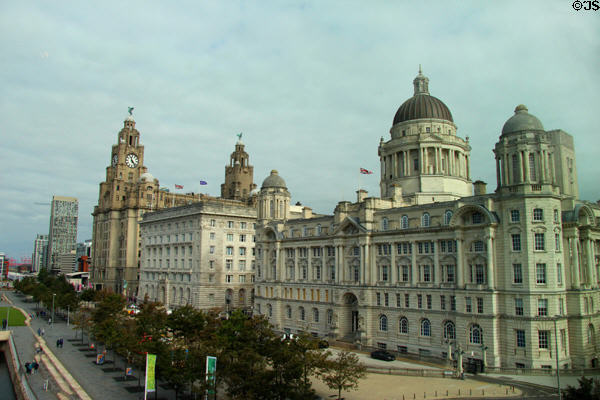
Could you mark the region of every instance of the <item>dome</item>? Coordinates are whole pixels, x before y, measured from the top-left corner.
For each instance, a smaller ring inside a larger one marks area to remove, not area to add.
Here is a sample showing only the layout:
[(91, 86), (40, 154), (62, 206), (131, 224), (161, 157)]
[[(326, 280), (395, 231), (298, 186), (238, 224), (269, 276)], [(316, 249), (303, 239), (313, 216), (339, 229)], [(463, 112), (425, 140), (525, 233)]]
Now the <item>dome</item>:
[(533, 115), (528, 113), (528, 110), (526, 106), (521, 104), (515, 108), (515, 113), (512, 117), (507, 120), (502, 129), (502, 135), (522, 131), (544, 131), (543, 125), (538, 118)]
[(429, 94), (428, 87), (429, 79), (422, 74), (421, 69), (419, 69), (419, 73), (413, 82), (414, 88), (414, 95), (403, 103), (399, 108), (396, 113), (393, 121), (393, 125), (406, 121), (421, 119), (439, 119), (453, 122), (452, 114), (446, 105), (439, 99)]
[(154, 179), (153, 175), (148, 172), (144, 172), (140, 177), (140, 182), (149, 182), (154, 183)]
[(268, 188), (280, 188), (287, 189), (286, 184), (283, 178), (280, 177), (277, 170), (272, 170), (270, 176), (265, 179), (262, 184), (261, 189)]

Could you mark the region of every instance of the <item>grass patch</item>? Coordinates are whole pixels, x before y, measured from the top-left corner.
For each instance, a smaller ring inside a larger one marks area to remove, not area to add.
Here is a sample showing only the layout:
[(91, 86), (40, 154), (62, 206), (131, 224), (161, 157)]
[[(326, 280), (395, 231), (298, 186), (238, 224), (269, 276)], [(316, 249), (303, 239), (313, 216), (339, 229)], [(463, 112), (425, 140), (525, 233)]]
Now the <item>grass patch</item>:
[[(10, 307), (9, 315), (8, 319), (8, 323), (9, 327), (12, 326), (25, 326), (25, 316), (18, 310), (14, 308)], [(6, 319), (7, 315), (7, 310), (9, 307), (3, 306), (5, 307), (0, 307), (0, 321)]]

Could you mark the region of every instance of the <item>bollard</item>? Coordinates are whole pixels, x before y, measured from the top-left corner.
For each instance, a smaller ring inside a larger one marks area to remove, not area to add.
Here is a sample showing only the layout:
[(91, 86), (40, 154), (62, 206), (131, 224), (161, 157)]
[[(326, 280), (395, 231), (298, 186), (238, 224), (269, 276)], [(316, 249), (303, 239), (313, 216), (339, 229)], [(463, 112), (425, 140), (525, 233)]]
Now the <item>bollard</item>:
[(416, 399), (416, 395), (417, 394), (413, 393), (413, 399)]
[(471, 397), (472, 393), (472, 389), (469, 389), (469, 394)]
[(459, 397), (461, 395), (461, 391), (459, 387), (458, 392)]
[(485, 396), (485, 391), (486, 390), (482, 389), (482, 396)]
[(448, 397), (448, 390), (446, 390), (446, 397)]
[(435, 392), (435, 397), (437, 397), (438, 393), (436, 389)]

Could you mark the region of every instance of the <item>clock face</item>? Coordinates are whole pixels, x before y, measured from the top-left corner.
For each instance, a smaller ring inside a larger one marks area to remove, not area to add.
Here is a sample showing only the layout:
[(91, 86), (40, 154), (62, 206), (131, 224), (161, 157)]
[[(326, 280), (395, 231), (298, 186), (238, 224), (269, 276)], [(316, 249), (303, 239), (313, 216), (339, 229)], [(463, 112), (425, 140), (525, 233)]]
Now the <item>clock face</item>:
[(117, 165), (118, 161), (118, 155), (115, 154), (112, 159), (112, 165), (113, 167)]
[(137, 166), (139, 161), (139, 160), (136, 154), (131, 153), (126, 156), (125, 162), (128, 167), (133, 168)]

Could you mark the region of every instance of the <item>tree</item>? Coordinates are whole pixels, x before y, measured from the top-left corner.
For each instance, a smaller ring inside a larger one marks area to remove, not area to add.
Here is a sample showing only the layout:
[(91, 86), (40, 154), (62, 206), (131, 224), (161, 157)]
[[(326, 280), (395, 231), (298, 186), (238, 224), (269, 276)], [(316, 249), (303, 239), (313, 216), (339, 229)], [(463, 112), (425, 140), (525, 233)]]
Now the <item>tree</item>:
[(579, 389), (572, 386), (568, 386), (567, 389), (563, 391), (563, 399), (568, 400), (596, 400), (600, 399), (600, 382), (598, 379), (588, 378), (582, 376), (582, 377), (578, 379)]
[(104, 293), (92, 313), (92, 318), (93, 324), (92, 331), (95, 338), (104, 343), (107, 349), (114, 349), (121, 337), (121, 327), (126, 316), (125, 307), (125, 299), (121, 294), (108, 293)]
[(342, 390), (346, 391), (358, 389), (359, 381), (365, 376), (366, 368), (364, 364), (360, 363), (357, 355), (347, 351), (341, 351), (336, 358), (328, 360), (327, 364), (320, 370), (321, 379), (330, 389), (334, 389), (338, 391), (338, 400), (341, 399), (341, 394)]

